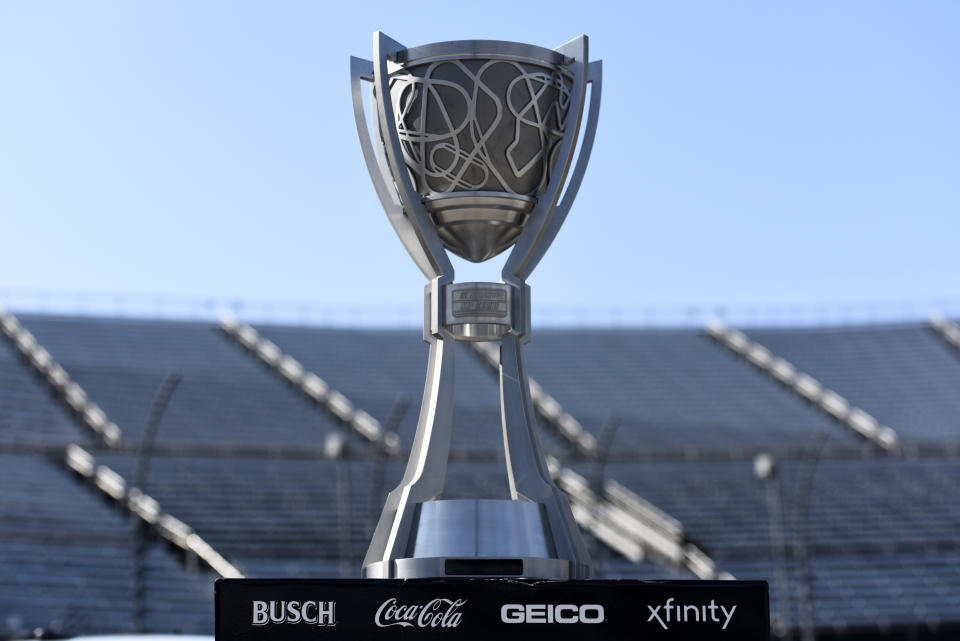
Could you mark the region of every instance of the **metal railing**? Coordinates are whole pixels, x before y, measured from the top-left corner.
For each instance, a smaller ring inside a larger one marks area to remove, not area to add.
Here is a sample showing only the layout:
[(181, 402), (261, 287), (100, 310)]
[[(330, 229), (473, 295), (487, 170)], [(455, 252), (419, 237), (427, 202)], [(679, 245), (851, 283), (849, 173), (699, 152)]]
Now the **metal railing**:
[[(219, 328), (238, 345), (291, 385), (310, 401), (323, 408), (341, 424), (391, 456), (399, 453), (399, 439), (396, 433), (384, 430), (379, 420), (357, 407), (342, 393), (331, 388), (326, 381), (313, 372), (307, 370), (295, 358), (282, 352), (278, 346), (263, 336), (249, 324), (238, 322), (230, 315), (221, 318)], [(328, 434), (326, 446), (330, 452), (339, 455), (344, 446), (342, 433), (332, 432)]]
[(842, 425), (850, 429), (857, 435), (884, 450), (896, 452), (899, 448), (900, 438), (893, 428), (881, 425), (876, 418), (863, 409), (853, 406), (847, 399), (836, 392), (823, 386), (817, 379), (797, 369), (792, 363), (776, 355), (759, 343), (748, 338), (742, 331), (728, 327), (715, 318), (707, 324), (706, 330), (709, 336), (738, 356), (744, 359), (763, 373), (767, 374)]
[(110, 499), (119, 507), (138, 517), (164, 539), (183, 551), (196, 556), (223, 578), (243, 578), (243, 574), (184, 522), (170, 514), (162, 511), (157, 500), (135, 487), (130, 487), (122, 476), (107, 466), (97, 463), (93, 454), (76, 444), (72, 444), (66, 447), (63, 461), (66, 467)]

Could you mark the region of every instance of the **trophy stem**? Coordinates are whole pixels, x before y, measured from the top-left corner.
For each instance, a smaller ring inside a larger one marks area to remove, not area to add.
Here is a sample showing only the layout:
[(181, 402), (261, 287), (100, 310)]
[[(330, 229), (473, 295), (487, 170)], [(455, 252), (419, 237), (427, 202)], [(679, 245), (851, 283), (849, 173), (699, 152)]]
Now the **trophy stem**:
[[(389, 494), (363, 565), (365, 578), (420, 578), (454, 576), (512, 576), (551, 579), (577, 579), (589, 576), (589, 557), (565, 497), (551, 480), (536, 432), (536, 421), (520, 345), (527, 335), (529, 288), (523, 283), (452, 283), (438, 277), (425, 287), (425, 338), (430, 345), (430, 356), (418, 427), (404, 476), (399, 486)], [(483, 498), (452, 500), (442, 499), (453, 421), (454, 345), (457, 340), (472, 341), (501, 339), (501, 416), (510, 499)]]
[(363, 564), (363, 576), (367, 578), (391, 578), (394, 571), (392, 560), (406, 557), (416, 533), (414, 521), (420, 504), (437, 498), (443, 490), (450, 444), (453, 410), (454, 368), (455, 344), (453, 338), (429, 334), (430, 350), (422, 404), (416, 433), (404, 476), (400, 484), (388, 496)]
[(502, 427), (509, 487), (512, 499), (534, 501), (541, 505), (552, 540), (554, 556), (570, 561), (571, 578), (588, 578), (590, 573), (590, 559), (567, 499), (551, 479), (536, 431), (536, 420), (522, 350), (521, 340), (515, 333), (503, 337), (501, 344), (500, 379)]

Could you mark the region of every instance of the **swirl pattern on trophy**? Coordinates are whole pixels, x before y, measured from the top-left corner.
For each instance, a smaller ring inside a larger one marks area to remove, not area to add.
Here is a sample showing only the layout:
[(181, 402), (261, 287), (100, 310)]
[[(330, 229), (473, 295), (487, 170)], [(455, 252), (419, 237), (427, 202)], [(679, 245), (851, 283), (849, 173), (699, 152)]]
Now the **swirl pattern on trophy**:
[(535, 197), (545, 189), (566, 127), (572, 83), (570, 77), (560, 70), (516, 61), (490, 59), (441, 61), (402, 69), (391, 75), (390, 87), (397, 128), (407, 166), (421, 195), (466, 191), (496, 191)]

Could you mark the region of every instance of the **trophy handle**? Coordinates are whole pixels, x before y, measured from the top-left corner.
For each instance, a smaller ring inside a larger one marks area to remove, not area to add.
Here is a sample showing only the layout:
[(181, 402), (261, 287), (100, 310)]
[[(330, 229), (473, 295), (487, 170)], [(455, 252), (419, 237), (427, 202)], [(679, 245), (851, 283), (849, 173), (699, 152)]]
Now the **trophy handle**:
[(453, 413), (453, 398), (455, 341), (441, 332), (441, 336), (429, 335), (430, 348), (427, 374), (418, 425), (403, 479), (397, 487), (389, 493), (363, 563), (365, 578), (391, 578), (393, 571), (393, 560), (408, 556), (414, 522), (417, 516), (417, 504), (437, 498), (443, 491), (450, 445)]
[(351, 56), (351, 86), (355, 119), (363, 156), (376, 192), (392, 226), (415, 263), (428, 279), (432, 278), (436, 275), (434, 268), (416, 234), (411, 223), (405, 216), (389, 175), (389, 170), (383, 161), (382, 155), (376, 154), (371, 143), (371, 137), (366, 122), (362, 97), (361, 80), (373, 81), (373, 66), (372, 62)]
[(532, 500), (542, 505), (553, 541), (555, 556), (572, 561), (572, 578), (588, 578), (590, 559), (582, 538), (576, 535), (579, 530), (566, 498), (552, 481), (536, 431), (536, 421), (532, 403), (529, 397), (529, 386), (521, 344), (521, 337), (512, 332), (502, 337), (500, 368), (501, 415), (508, 481), (512, 500)]
[(454, 271), (433, 223), (423, 204), (420, 196), (412, 184), (410, 175), (404, 160), (398, 133), (395, 124), (395, 117), (389, 83), (388, 57), (396, 59), (398, 53), (407, 49), (378, 30), (373, 36), (373, 81), (375, 90), (376, 116), (379, 120), (379, 132), (382, 138), (388, 168), (384, 169), (394, 180), (402, 209), (430, 266), (430, 271), (425, 273), (429, 279), (442, 275), (453, 279)]
[[(582, 182), (595, 138), (601, 98), (602, 78), (602, 61), (588, 62), (588, 44), (586, 36), (581, 36), (556, 49), (573, 59), (574, 71), (573, 90), (568, 115), (576, 114), (576, 123), (569, 123), (558, 154), (557, 165), (544, 192), (538, 199), (538, 203), (503, 268), (502, 277), (506, 282), (526, 281), (554, 240), (570, 209)], [(578, 160), (561, 199), (560, 192), (564, 186), (576, 146), (588, 82), (591, 86), (590, 106)]]

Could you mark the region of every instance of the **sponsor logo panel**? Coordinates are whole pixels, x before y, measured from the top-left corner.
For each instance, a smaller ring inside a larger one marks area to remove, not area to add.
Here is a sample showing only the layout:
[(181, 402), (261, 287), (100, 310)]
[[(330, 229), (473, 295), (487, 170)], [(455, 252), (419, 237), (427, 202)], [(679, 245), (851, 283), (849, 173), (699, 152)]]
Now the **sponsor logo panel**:
[(721, 629), (726, 630), (734, 615), (737, 608), (735, 604), (729, 607), (723, 604), (717, 604), (713, 598), (708, 604), (684, 604), (676, 603), (674, 598), (670, 597), (662, 604), (646, 606), (650, 613), (646, 623), (656, 622), (665, 630), (669, 630), (671, 624), (682, 623), (709, 623), (722, 624)]
[(428, 628), (455, 628), (459, 626), (462, 620), (462, 613), (460, 609), (468, 601), (461, 599), (435, 598), (423, 604), (398, 604), (397, 598), (389, 598), (381, 604), (376, 613), (375, 618), (376, 625), (381, 628), (394, 626)]
[(248, 584), (227, 582), (218, 585), (217, 628), (221, 641), (245, 637), (253, 641), (318, 641), (322, 639), (354, 641), (373, 635), (391, 639), (397, 634), (410, 634), (451, 640), (481, 635), (501, 641), (526, 639), (531, 633), (539, 638), (541, 632), (556, 637), (557, 641), (581, 641), (586, 633), (598, 640), (625, 638), (630, 630), (653, 639), (684, 641), (718, 635), (765, 641), (768, 629), (766, 584), (734, 584), (736, 589), (678, 582), (610, 585), (606, 583), (532, 584), (499, 581), (490, 589), (487, 582), (458, 581), (429, 583), (304, 581), (287, 583), (277, 580), (259, 580)]
[(265, 601), (253, 600), (252, 605), (252, 625), (261, 626), (272, 624), (303, 624), (323, 626), (336, 626), (336, 601)]
[(501, 622), (511, 624), (521, 623), (534, 624), (594, 624), (603, 623), (605, 619), (604, 607), (599, 604), (585, 604), (581, 605), (569, 604), (525, 604), (513, 603), (501, 605), (500, 612)]

